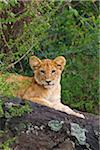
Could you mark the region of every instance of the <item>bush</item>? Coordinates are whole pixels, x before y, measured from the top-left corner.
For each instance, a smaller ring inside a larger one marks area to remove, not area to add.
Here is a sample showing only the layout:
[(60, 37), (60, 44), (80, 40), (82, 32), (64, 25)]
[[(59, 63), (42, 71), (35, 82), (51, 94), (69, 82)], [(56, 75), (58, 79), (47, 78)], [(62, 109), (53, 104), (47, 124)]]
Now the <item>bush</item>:
[[(33, 53), (41, 58), (53, 58), (59, 55), (62, 55), (66, 57), (67, 63), (65, 70), (62, 77), (62, 95), (63, 103), (67, 104), (75, 108), (87, 111), (96, 113), (97, 108), (98, 104), (98, 46), (98, 26), (99, 2), (87, 1), (59, 1), (54, 0), (48, 1), (45, 0), (41, 1), (18, 2), (14, 0), (9, 2), (0, 2), (1, 20), (1, 33), (2, 38), (0, 42), (1, 47), (0, 60), (1, 65), (0, 66), (1, 70), (7, 70), (13, 72), (17, 72), (26, 75), (32, 75), (31, 69), (28, 64), (28, 59)], [(8, 67), (11, 63), (12, 68)]]

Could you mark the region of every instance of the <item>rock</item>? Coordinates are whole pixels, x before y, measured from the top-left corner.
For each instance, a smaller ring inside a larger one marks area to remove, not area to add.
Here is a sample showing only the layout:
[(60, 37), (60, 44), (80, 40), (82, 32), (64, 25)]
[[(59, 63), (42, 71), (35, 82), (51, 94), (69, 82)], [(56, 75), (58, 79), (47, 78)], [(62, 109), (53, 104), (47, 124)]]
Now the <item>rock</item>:
[[(10, 138), (11, 139), (16, 136), (16, 140), (14, 142), (10, 142), (9, 147), (10, 147), (15, 150), (99, 150), (99, 144), (98, 140), (99, 136), (99, 117), (95, 115), (87, 113), (83, 113), (86, 117), (86, 119), (77, 118), (77, 117), (71, 115), (67, 115), (67, 114), (47, 107), (43, 106), (30, 102), (29, 101), (30, 108), (31, 106), (32, 111), (28, 113), (26, 112), (21, 116), (15, 116), (8, 118), (4, 117), (3, 115), (0, 119), (0, 128), (4, 131), (4, 135), (0, 137), (0, 143), (4, 143), (6, 141)], [(3, 107), (5, 113), (9, 112), (9, 108), (7, 108), (8, 103), (13, 104), (12, 107), (18, 106), (19, 104), (19, 107), (23, 107), (25, 105), (22, 100), (18, 99), (19, 98), (12, 99), (2, 98), (3, 101), (5, 101), (5, 105)]]

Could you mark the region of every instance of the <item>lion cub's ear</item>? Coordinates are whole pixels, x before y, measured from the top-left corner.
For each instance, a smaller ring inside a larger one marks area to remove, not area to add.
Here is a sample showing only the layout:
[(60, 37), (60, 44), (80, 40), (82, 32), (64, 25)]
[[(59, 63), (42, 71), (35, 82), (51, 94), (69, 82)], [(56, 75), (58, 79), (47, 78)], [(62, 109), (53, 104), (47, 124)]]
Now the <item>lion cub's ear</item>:
[(66, 63), (66, 59), (62, 56), (59, 56), (55, 58), (54, 61), (59, 69), (62, 70), (63, 70)]
[(36, 69), (39, 65), (40, 67), (41, 61), (38, 57), (34, 56), (31, 56), (29, 60), (29, 63), (32, 69)]

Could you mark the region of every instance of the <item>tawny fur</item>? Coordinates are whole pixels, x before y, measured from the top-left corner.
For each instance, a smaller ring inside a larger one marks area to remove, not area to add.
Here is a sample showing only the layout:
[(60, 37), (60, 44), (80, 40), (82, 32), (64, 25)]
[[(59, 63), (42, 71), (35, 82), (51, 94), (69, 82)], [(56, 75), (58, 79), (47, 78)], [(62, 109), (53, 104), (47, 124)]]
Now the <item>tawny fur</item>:
[[(61, 74), (63, 70), (66, 63), (66, 61), (64, 57), (62, 56), (60, 56), (56, 58), (53, 60), (47, 59), (41, 60), (35, 56), (31, 56), (30, 60), (29, 62), (31, 67), (34, 71), (34, 76), (32, 77), (18, 76), (14, 75), (14, 74), (9, 77), (6, 82), (15, 82), (14, 78), (15, 79), (16, 77), (17, 82), (24, 82), (28, 81), (31, 83), (22, 88), (21, 86), (17, 91), (14, 91), (14, 95), (20, 97), (20, 98), (29, 100), (40, 104), (48, 106), (57, 110), (59, 110), (67, 113), (68, 114), (74, 115), (78, 117), (84, 118), (84, 115), (76, 112), (67, 106), (63, 105), (61, 102), (61, 86), (60, 84)], [(66, 82), (65, 84), (67, 84)]]

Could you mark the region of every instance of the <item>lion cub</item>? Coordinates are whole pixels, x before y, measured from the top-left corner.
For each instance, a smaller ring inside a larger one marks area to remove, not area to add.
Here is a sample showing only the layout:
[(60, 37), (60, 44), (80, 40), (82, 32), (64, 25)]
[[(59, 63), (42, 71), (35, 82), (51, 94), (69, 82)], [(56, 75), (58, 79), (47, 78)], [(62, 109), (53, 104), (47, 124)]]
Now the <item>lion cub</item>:
[[(61, 86), (60, 84), (61, 74), (63, 70), (66, 63), (66, 61), (64, 57), (63, 56), (59, 56), (57, 57), (53, 60), (47, 59), (41, 60), (35, 56), (31, 56), (29, 62), (31, 67), (34, 71), (34, 76), (32, 77), (28, 77), (20, 76), (16, 77), (17, 81), (19, 81), (21, 82), (25, 80), (26, 81), (30, 80), (30, 85), (26, 86), (22, 88), (19, 88), (19, 90), (15, 92), (15, 96), (17, 96), (21, 98), (29, 100), (40, 104), (48, 106), (57, 110), (59, 110), (67, 113), (68, 114), (74, 115), (78, 117), (85, 118), (83, 114), (78, 113), (74, 111), (70, 108), (69, 107), (62, 104), (61, 101)], [(10, 80), (12, 80), (11, 78)]]

